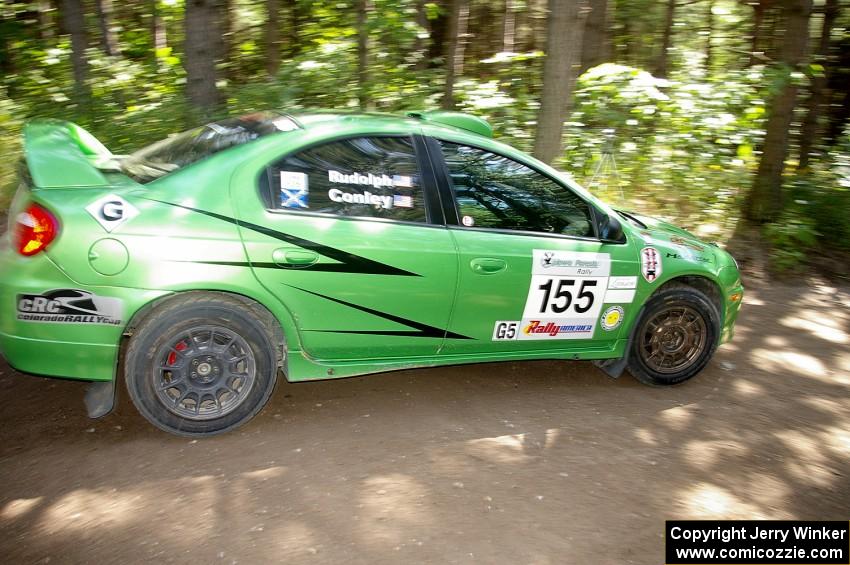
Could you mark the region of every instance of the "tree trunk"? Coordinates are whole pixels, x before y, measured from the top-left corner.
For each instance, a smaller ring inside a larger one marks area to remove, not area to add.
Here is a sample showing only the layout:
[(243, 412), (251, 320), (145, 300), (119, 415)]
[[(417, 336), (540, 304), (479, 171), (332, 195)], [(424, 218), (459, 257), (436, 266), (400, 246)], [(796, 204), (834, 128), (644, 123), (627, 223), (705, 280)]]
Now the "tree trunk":
[(220, 22), (217, 0), (187, 0), (185, 15), (185, 65), (187, 76), (187, 94), (190, 102), (203, 117), (209, 117), (215, 110), (220, 101), (220, 96), (216, 83), (216, 56), (222, 31), (219, 27)]
[(671, 46), (672, 40), (673, 25), (676, 5), (676, 0), (667, 0), (665, 20), (665, 24), (663, 29), (661, 49), (656, 62), (654, 73), (656, 77), (666, 78), (668, 74), (669, 52)]
[(780, 62), (786, 70), (782, 85), (770, 101), (768, 106), (769, 114), (759, 167), (745, 205), (745, 216), (753, 223), (763, 223), (775, 221), (783, 209), (782, 181), (785, 160), (788, 152), (788, 134), (796, 102), (797, 89), (791, 76), (793, 71), (797, 71), (805, 59), (809, 36), (808, 29), (809, 18), (812, 8), (812, 0), (784, 0), (783, 7), (785, 26), (781, 48)]
[(773, 9), (766, 12), (766, 28), (762, 35), (762, 43), (761, 47), (762, 59), (766, 62), (772, 63), (780, 59), (780, 52), (783, 39), (784, 39), (779, 31), (783, 29), (785, 24), (782, 20), (785, 13), (784, 9)]
[(150, 30), (153, 48), (153, 55), (154, 63), (158, 65), (158, 52), (167, 47), (167, 38), (166, 29), (159, 6), (159, 0), (150, 0), (149, 4), (150, 16)]
[(760, 0), (753, 5), (754, 11), (749, 62), (748, 65), (752, 66), (757, 63), (757, 59), (764, 21), (764, 15), (766, 7), (766, 3), (765, 0)]
[(288, 54), (293, 58), (299, 55), (302, 47), (301, 40), (301, 30), (305, 17), (301, 6), (298, 0), (285, 0), (285, 4), (289, 15), (288, 42)]
[(544, 62), (541, 103), (537, 116), (537, 126), (534, 145), (534, 156), (547, 163), (551, 163), (561, 153), (563, 137), (563, 125), (572, 105), (573, 89), (580, 62), (585, 11), (576, 0), (549, 0), (549, 13), (546, 37), (546, 54)]
[[(850, 118), (850, 37), (845, 33), (845, 37), (838, 41), (836, 50), (837, 60), (834, 65), (835, 71), (829, 74), (827, 92), (831, 94), (829, 102), (825, 108), (827, 115), (827, 129), (825, 139), (825, 145), (833, 145), (842, 134)], [(840, 95), (840, 100), (835, 99)]]
[(86, 51), (88, 44), (82, 0), (63, 0), (63, 12), (65, 28), (71, 37), (72, 55), (72, 65), (74, 81), (74, 102), (84, 111), (88, 109), (91, 97), (91, 91), (88, 81), (88, 63)]
[(426, 10), (425, 0), (416, 0), (416, 22), (418, 29), (414, 45), (414, 51), (416, 55), (415, 70), (422, 71), (426, 69), (428, 65), (428, 54), (425, 34), (429, 34), (429, 28)]
[(530, 21), (529, 23), (531, 30), (531, 39), (530, 50), (537, 51), (546, 51), (546, 37), (548, 26), (548, 12), (549, 0), (529, 0), (528, 9)]
[(452, 0), (449, 28), (449, 43), (446, 60), (446, 73), (443, 96), (441, 104), (443, 109), (452, 110), (456, 108), (456, 101), (454, 95), (454, 82), (463, 72), (463, 67), (467, 25), (469, 12), (469, 0)]
[(448, 66), (447, 57), (448, 48), (446, 41), (449, 25), (451, 6), (446, 4), (446, 0), (441, 0), (437, 2), (440, 8), (437, 18), (433, 20), (429, 20), (429, 33), (431, 40), (428, 46), (428, 68), (438, 68), (442, 66)]
[(836, 110), (830, 115), (828, 134), (826, 139), (827, 144), (831, 145), (837, 141), (844, 131), (850, 121), (850, 81), (845, 77), (843, 90), (839, 90), (839, 92), (844, 92), (840, 102), (837, 106)]
[(707, 32), (705, 52), (705, 67), (707, 75), (710, 76), (713, 64), (713, 58), (712, 39), (714, 32), (714, 19), (713, 14), (714, 0), (708, 0), (706, 17), (707, 23)]
[(120, 54), (120, 51), (113, 18), (113, 9), (111, 0), (95, 0), (95, 6), (98, 18), (101, 48), (108, 56), (116, 56)]
[(276, 77), (281, 64), (281, 41), (280, 18), (280, 0), (266, 0), (267, 18), (265, 29), (266, 73), (270, 79)]
[(608, 36), (608, 0), (590, 0), (588, 4), (589, 10), (583, 33), (581, 59), (581, 73), (610, 59)]
[(234, 35), (233, 17), (231, 11), (232, 5), (231, 0), (212, 0), (212, 4), (215, 12), (215, 24), (219, 32), (212, 38), (215, 43), (214, 50), (214, 60), (217, 65), (217, 71), (220, 78), (224, 78), (229, 81), (234, 79), (239, 69), (236, 65), (232, 64), (230, 57), (232, 46), (235, 42)]
[(516, 28), (516, 14), (514, 0), (505, 0), (505, 6), (503, 28), (502, 52), (515, 52)]
[(817, 73), (812, 80), (810, 90), (810, 95), (807, 102), (807, 113), (800, 134), (800, 146), (799, 169), (804, 170), (808, 168), (811, 151), (819, 134), (819, 120), (825, 100), (825, 92), (827, 84), (827, 73), (829, 69), (829, 59), (830, 39), (833, 27), (840, 11), (838, 0), (826, 0), (822, 29), (815, 56), (818, 63), (822, 66), (823, 70)]
[(367, 108), (369, 101), (369, 75), (368, 62), (369, 40), (369, 12), (372, 12), (371, 0), (357, 0), (356, 7), (357, 12), (356, 16), (358, 36), (357, 43), (358, 64), (357, 65), (358, 89), (358, 99), (359, 107), (364, 110)]
[(43, 40), (48, 40), (54, 38), (54, 29), (53, 12), (51, 4), (49, 0), (38, 0), (36, 7), (38, 15), (39, 36)]

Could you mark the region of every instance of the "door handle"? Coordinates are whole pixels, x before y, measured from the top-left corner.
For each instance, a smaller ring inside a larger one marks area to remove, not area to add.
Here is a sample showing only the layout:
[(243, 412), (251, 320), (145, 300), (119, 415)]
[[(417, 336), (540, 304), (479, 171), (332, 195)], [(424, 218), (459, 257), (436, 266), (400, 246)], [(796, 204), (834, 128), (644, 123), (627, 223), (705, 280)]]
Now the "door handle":
[(495, 274), (500, 272), (506, 270), (507, 264), (504, 260), (493, 258), (475, 258), (470, 261), (470, 268), (477, 274), (487, 275), (488, 274)]
[(272, 259), (275, 264), (284, 267), (307, 267), (317, 262), (320, 256), (315, 252), (303, 250), (293, 250), (277, 249), (272, 254)]

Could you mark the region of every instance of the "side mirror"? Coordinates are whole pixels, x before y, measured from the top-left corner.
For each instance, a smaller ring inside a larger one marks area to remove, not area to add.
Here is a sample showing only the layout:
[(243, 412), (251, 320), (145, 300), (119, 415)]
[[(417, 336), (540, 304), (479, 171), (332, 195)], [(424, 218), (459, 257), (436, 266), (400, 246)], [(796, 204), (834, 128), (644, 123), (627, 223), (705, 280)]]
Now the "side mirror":
[(599, 237), (602, 241), (610, 243), (625, 243), (626, 239), (620, 220), (615, 217), (606, 214), (601, 217), (598, 222), (598, 231)]

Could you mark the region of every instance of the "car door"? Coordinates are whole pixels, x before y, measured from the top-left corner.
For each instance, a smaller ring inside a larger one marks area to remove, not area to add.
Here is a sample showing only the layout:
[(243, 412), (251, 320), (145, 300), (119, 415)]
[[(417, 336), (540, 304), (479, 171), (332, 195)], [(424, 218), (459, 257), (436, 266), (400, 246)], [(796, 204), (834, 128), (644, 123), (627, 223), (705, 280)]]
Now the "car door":
[(637, 283), (635, 253), (627, 243), (606, 243), (596, 237), (596, 210), (561, 180), (527, 164), (485, 148), (442, 139), (429, 139), (429, 151), (441, 170), (447, 221), (459, 252), (459, 286), (449, 331), (476, 338), (472, 341), (447, 340), (444, 350), (446, 354), (524, 351), (586, 351), (610, 349), (619, 335), (626, 312), (631, 309)]
[(297, 323), (302, 349), (315, 359), (354, 360), (435, 355), (445, 336), (457, 279), (455, 244), (443, 223), (441, 210), (431, 202), (432, 189), (426, 186), (416, 139), (410, 135), (358, 135), (311, 144), (278, 157), (255, 177), (255, 209), (240, 205), (242, 231), (248, 257), (257, 279), (289, 309)]

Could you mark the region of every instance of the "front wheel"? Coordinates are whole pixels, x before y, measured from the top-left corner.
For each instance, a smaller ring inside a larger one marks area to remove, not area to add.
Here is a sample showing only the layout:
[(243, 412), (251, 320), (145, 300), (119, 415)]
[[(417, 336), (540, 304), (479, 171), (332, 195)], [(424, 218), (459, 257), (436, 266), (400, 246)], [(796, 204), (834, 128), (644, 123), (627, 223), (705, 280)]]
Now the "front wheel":
[(692, 287), (681, 285), (670, 285), (662, 289), (648, 300), (642, 314), (635, 327), (628, 367), (630, 373), (642, 383), (659, 386), (678, 384), (691, 378), (701, 371), (709, 361), (716, 347), (719, 333), (719, 314), (716, 308), (704, 293)]
[(160, 429), (180, 435), (191, 436), (212, 435), (230, 430), (246, 422), (262, 409), (273, 391), (277, 374), (277, 358), (267, 320), (263, 320), (247, 305), (225, 295), (209, 295), (201, 294), (177, 298), (156, 309), (137, 329), (130, 343), (125, 361), (125, 381), (132, 401), (143, 416)]

